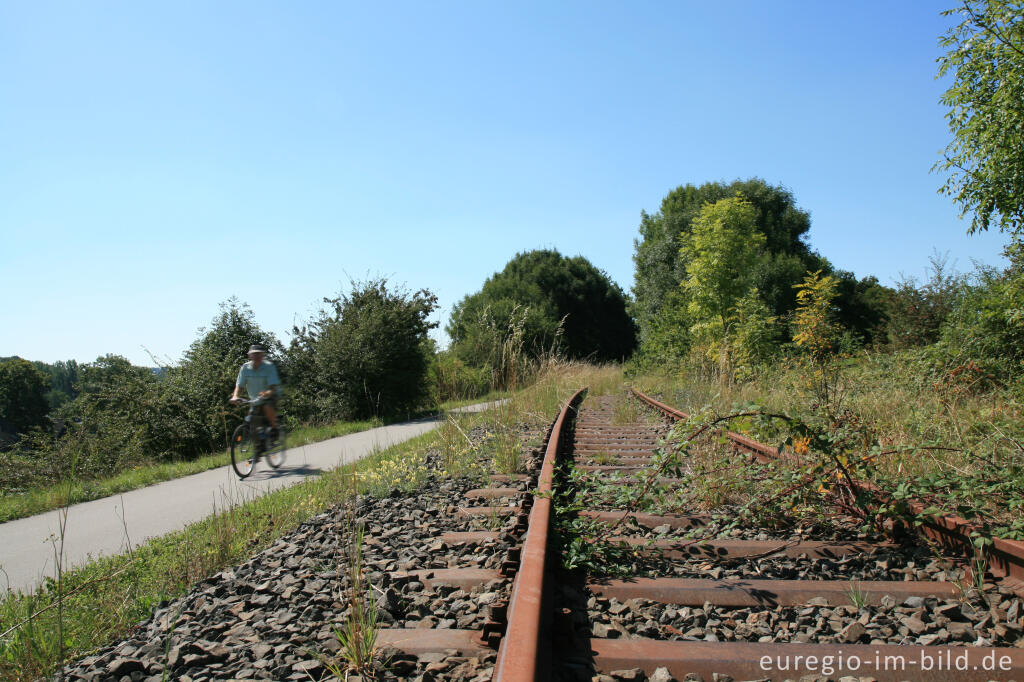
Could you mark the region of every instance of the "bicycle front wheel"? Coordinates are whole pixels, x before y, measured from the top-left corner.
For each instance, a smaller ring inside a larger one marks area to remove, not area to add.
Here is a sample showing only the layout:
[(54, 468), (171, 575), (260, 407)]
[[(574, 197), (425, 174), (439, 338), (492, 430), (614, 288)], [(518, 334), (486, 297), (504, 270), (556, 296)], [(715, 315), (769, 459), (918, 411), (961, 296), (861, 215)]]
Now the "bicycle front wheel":
[(252, 438), (251, 431), (247, 424), (242, 424), (237, 427), (232, 435), (230, 450), (232, 467), (237, 475), (243, 479), (250, 475), (254, 467), (255, 461), (255, 444)]
[(278, 435), (276, 440), (270, 443), (266, 456), (266, 461), (271, 467), (276, 469), (282, 465), (285, 459), (286, 443), (286, 430), (282, 427), (278, 425)]

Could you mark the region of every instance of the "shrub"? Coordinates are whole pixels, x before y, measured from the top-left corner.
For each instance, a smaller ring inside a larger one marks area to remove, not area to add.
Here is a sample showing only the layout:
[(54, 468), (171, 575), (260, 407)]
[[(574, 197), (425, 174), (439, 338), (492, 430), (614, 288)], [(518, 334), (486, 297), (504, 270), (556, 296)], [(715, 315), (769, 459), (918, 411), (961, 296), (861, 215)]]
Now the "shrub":
[(439, 402), (472, 398), (486, 394), (491, 388), (491, 375), (488, 367), (474, 367), (467, 364), (450, 351), (443, 351), (436, 354), (430, 368), (430, 381)]
[(425, 289), (411, 294), (405, 290), (390, 291), (385, 278), (359, 283), (353, 282), (351, 293), (324, 300), (330, 307), (304, 326), (295, 328), (286, 363), (289, 375), (295, 383), (292, 396), (305, 419), (318, 419), (384, 417), (402, 415), (423, 405), (429, 392), (428, 378), (431, 350), (427, 332), (438, 325), (427, 320), (437, 306), (436, 296)]
[(1024, 289), (1024, 276), (1012, 266), (1007, 272), (1000, 272), (993, 268), (979, 266), (957, 300), (941, 328), (939, 341), (932, 350), (934, 361), (949, 371), (972, 366), (971, 373), (976, 374), (987, 383), (994, 381), (1005, 384), (1019, 381), (1024, 360), (1024, 321), (1021, 317), (1021, 306), (1018, 292)]

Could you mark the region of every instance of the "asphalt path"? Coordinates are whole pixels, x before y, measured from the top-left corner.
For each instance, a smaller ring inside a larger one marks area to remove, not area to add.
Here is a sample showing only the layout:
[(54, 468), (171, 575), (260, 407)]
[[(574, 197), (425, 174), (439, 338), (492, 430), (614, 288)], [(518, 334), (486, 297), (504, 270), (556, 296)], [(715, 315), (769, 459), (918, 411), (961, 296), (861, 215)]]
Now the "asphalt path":
[[(63, 546), (64, 569), (82, 565), (94, 557), (121, 553), (150, 539), (182, 528), (209, 516), (214, 512), (298, 483), (341, 465), (350, 463), (377, 451), (405, 441), (434, 429), (440, 423), (437, 417), (370, 429), (309, 445), (288, 449), (282, 468), (273, 471), (262, 459), (248, 479), (240, 481), (229, 465), (102, 499), (74, 505), (68, 509)], [(56, 576), (55, 543), (59, 543), (60, 512), (54, 511), (0, 524), (0, 588), (26, 592), (41, 584), (46, 576)], [(490, 404), (477, 404), (461, 411), (482, 411)]]

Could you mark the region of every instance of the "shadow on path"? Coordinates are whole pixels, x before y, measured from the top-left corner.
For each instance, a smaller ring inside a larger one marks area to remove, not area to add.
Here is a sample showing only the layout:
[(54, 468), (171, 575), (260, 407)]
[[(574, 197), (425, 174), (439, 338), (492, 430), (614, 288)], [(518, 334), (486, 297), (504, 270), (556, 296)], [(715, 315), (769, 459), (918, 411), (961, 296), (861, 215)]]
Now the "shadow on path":
[(309, 476), (322, 475), (325, 471), (320, 468), (298, 463), (291, 465), (285, 463), (280, 468), (276, 469), (269, 468), (261, 469), (245, 479), (239, 479), (239, 482), (248, 482), (264, 480), (272, 480), (286, 477), (297, 476), (305, 477)]

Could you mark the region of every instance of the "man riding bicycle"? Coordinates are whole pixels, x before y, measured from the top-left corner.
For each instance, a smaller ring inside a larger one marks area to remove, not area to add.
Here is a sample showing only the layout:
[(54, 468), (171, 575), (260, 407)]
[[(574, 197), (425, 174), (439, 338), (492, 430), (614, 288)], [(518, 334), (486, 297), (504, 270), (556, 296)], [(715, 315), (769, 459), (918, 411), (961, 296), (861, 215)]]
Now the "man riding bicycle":
[(260, 398), (264, 400), (262, 406), (266, 417), (271, 427), (270, 439), (274, 440), (278, 437), (277, 420), (277, 399), (280, 393), (280, 379), (275, 365), (265, 359), (266, 350), (262, 345), (254, 344), (248, 351), (249, 362), (245, 363), (240, 369), (232, 397), (229, 401), (234, 404), (242, 402), (240, 391), (244, 387), (250, 399)]

